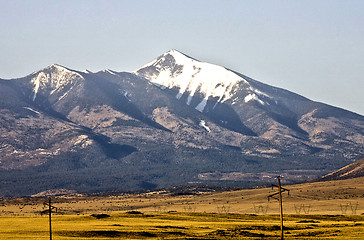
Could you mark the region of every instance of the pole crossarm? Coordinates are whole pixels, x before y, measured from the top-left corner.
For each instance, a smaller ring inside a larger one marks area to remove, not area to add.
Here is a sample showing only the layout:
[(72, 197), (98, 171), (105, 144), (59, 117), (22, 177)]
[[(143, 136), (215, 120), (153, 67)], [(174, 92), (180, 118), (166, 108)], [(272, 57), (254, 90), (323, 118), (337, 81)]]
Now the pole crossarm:
[(43, 203), (44, 206), (51, 207), (51, 209), (56, 209), (56, 213), (58, 209), (60, 209), (54, 206), (48, 204), (50, 203)]
[[(274, 196), (279, 194), (279, 192), (277, 192), (272, 194), (271, 194), (267, 196), (269, 202), (270, 198), (272, 198), (278, 200), (280, 199)], [(290, 194), (290, 190), (282, 187), (280, 187), (281, 191), (281, 193), (286, 192), (287, 190), (289, 196)], [(272, 189), (275, 187), (279, 188), (279, 186), (272, 184)]]
[[(288, 191), (288, 195), (290, 190), (285, 188), (281, 186), (281, 190), (283, 190), (280, 192)], [(274, 187), (279, 188), (279, 186), (274, 184), (272, 184), (272, 189), (274, 189)]]

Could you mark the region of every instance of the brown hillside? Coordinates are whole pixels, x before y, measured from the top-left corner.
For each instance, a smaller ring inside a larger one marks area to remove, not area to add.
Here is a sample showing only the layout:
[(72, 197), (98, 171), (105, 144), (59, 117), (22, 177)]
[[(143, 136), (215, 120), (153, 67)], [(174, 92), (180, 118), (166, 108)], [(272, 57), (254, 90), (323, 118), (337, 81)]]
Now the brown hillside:
[(364, 176), (364, 158), (363, 158), (359, 160), (358, 160), (353, 163), (346, 166), (336, 171), (326, 175), (323, 178), (322, 176), (322, 180), (337, 180), (355, 178)]

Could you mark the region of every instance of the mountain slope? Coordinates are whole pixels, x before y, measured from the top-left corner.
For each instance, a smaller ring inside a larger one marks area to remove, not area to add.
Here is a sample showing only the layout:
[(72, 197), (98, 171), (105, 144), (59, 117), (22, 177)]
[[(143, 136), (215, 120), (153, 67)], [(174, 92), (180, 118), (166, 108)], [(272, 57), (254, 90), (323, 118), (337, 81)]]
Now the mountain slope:
[[(202, 63), (175, 50), (171, 50), (150, 63), (138, 69), (135, 73), (144, 77), (161, 88), (169, 91), (180, 101), (204, 113), (212, 121), (220, 126), (247, 136), (259, 136), (253, 140), (259, 144), (271, 146), (271, 151), (283, 153), (296, 151), (292, 148), (297, 148), (298, 152), (309, 154), (322, 151), (324, 156), (334, 143), (336, 151), (346, 152), (341, 150), (341, 145), (350, 142), (360, 149), (363, 142), (363, 116), (323, 104), (315, 102), (291, 92), (264, 84), (243, 75), (213, 64)], [(358, 153), (359, 157), (363, 152), (359, 149)], [(250, 145), (248, 151), (252, 150)], [(260, 149), (255, 149), (258, 153)]]
[[(92, 131), (69, 120), (46, 104), (45, 106), (37, 104), (27, 99), (27, 96), (21, 94), (16, 83), (12, 81), (0, 81), (1, 96), (0, 107), (1, 117), (0, 121), (1, 141), (1, 149), (0, 154), (1, 158), (0, 167), (4, 169), (23, 169), (32, 166), (38, 166), (44, 164), (50, 159), (56, 158), (60, 155), (73, 152), (79, 155), (84, 155), (86, 150), (90, 152), (97, 151), (99, 155), (104, 157), (118, 154), (124, 156), (133, 152), (135, 148), (125, 145), (119, 145), (119, 151), (110, 150), (114, 146), (105, 135), (103, 136)], [(88, 157), (83, 157), (86, 162)]]
[(98, 72), (78, 71), (54, 64), (20, 79), (0, 80), (0, 183), (0, 196), (32, 194), (50, 189), (65, 188), (82, 192), (115, 190), (119, 191), (168, 187), (175, 185), (185, 185), (190, 182), (219, 185), (250, 186), (265, 184), (271, 180), (269, 176), (284, 175), (287, 182), (296, 182), (316, 178), (348, 164), (364, 155), (364, 117), (348, 111), (313, 101), (286, 90), (270, 86), (220, 66), (201, 62), (175, 50), (171, 50), (132, 73), (105, 70)]
[(327, 181), (336, 180), (349, 179), (353, 178), (362, 177), (364, 176), (364, 158), (359, 160), (358, 160), (334, 172), (328, 174), (322, 177), (321, 180)]

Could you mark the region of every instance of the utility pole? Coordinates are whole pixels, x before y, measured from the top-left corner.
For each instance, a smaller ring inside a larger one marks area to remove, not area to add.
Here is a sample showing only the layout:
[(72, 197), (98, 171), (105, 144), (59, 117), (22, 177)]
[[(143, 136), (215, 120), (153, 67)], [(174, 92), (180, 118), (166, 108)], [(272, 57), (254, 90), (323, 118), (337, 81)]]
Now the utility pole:
[(49, 218), (49, 232), (50, 240), (52, 240), (52, 226), (51, 219), (52, 209), (56, 209), (57, 212), (57, 208), (53, 206), (52, 205), (51, 201), (51, 197), (48, 197), (48, 202), (45, 202), (44, 205), (47, 206), (48, 206)]
[(49, 230), (50, 240), (52, 240), (52, 234), (51, 219), (51, 213), (52, 209), (51, 202), (51, 197), (48, 198), (49, 202), (48, 204), (49, 208)]
[[(288, 191), (288, 196), (290, 190), (286, 189), (281, 186), (280, 177), (281, 176), (277, 176), (278, 182), (278, 186), (273, 184), (272, 185), (272, 190), (274, 186), (278, 188), (278, 192), (272, 194), (268, 196), (268, 202), (270, 198), (272, 198), (279, 200), (280, 210), (280, 222), (281, 228), (280, 239), (282, 240), (284, 239), (283, 228), (284, 228), (283, 223), (283, 205), (282, 196), (282, 192)], [(279, 197), (278, 199), (275, 197), (273, 196), (278, 195)]]
[(283, 231), (283, 211), (282, 196), (281, 185), (280, 180), (280, 176), (277, 176), (278, 180), (279, 197), (280, 209), (280, 215), (281, 231), (281, 240), (285, 239), (284, 238)]

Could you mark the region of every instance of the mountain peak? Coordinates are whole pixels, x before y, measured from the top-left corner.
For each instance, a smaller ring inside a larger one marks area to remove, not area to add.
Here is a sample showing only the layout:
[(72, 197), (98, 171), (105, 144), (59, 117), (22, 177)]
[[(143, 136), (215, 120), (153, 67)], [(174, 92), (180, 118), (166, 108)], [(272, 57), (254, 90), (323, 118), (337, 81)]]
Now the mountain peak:
[(107, 73), (113, 75), (118, 76), (116, 71), (114, 71), (110, 69), (105, 69), (98, 72), (104, 73)]
[(180, 54), (184, 54), (176, 49), (171, 49), (164, 54), (169, 54), (167, 53), (172, 54), (176, 53)]
[(193, 58), (176, 49), (172, 49), (168, 51), (164, 54), (162, 55), (165, 55), (169, 54), (175, 56), (182, 56), (193, 59)]
[(196, 97), (200, 98), (200, 103), (195, 106), (196, 110), (203, 112), (209, 99), (217, 99), (217, 102), (222, 103), (231, 98), (234, 94), (234, 90), (237, 85), (237, 83), (242, 82), (248, 87), (250, 87), (249, 82), (235, 73), (221, 66), (213, 64), (202, 62), (188, 56), (173, 48), (153, 61), (147, 64), (135, 71), (136, 74), (142, 76), (163, 89), (167, 88), (172, 89), (178, 89), (178, 92), (176, 96), (177, 99), (181, 99), (183, 95), (187, 96), (186, 104), (189, 105), (192, 103), (192, 99), (196, 100)]
[(39, 91), (46, 89), (50, 90), (50, 94), (63, 91), (63, 90), (67, 85), (72, 84), (77, 80), (84, 79), (81, 74), (76, 71), (67, 68), (58, 64), (53, 64), (49, 66), (30, 75), (31, 79), (30, 78), (30, 83), (33, 87), (33, 95), (32, 99), (34, 102), (36, 98)]
[(53, 64), (51, 65), (50, 65), (47, 67), (41, 70), (41, 71), (46, 70), (56, 70), (60, 71), (58, 70), (65, 71), (63, 70), (71, 71), (73, 71), (59, 64)]
[(53, 63), (55, 64), (53, 64), (48, 67), (62, 68), (67, 68), (59, 64)]
[(41, 74), (41, 73), (44, 74), (54, 75), (54, 74), (58, 75), (59, 74), (76, 74), (80, 76), (81, 78), (81, 76), (78, 71), (73, 70), (63, 66), (59, 64), (52, 64), (42, 69), (32, 73), (30, 76), (35, 76)]
[(200, 61), (180, 51), (175, 49), (171, 49), (161, 56), (162, 57), (164, 57), (168, 55), (173, 56), (174, 59), (180, 64), (181, 64), (187, 61), (188, 62), (192, 62), (190, 61), (196, 62), (200, 62)]

